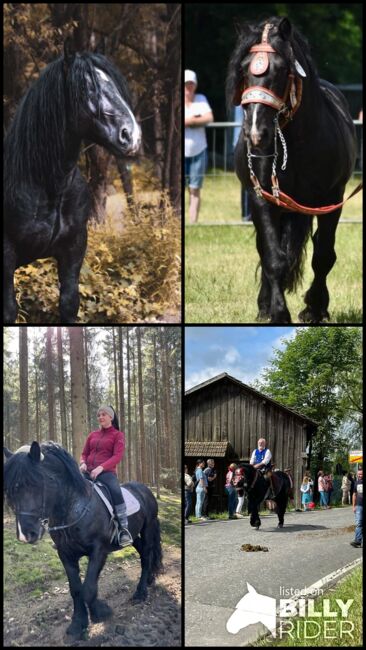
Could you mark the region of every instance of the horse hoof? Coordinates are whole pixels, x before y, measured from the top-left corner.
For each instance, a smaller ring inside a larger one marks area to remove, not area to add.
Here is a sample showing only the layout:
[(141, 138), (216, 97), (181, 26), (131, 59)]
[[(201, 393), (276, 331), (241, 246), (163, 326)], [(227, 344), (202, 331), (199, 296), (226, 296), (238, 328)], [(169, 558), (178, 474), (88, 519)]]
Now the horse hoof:
[(279, 523), (277, 527), (279, 528), (283, 528), (283, 524), (281, 524)]
[(147, 597), (147, 594), (140, 594), (136, 592), (133, 596), (132, 598), (132, 602), (133, 604), (137, 604), (141, 603), (145, 601)]
[(67, 636), (72, 636), (74, 640), (83, 640), (85, 632), (86, 632), (87, 628), (82, 626), (78, 623), (72, 622), (68, 627), (66, 631)]
[(105, 603), (100, 601), (93, 609), (93, 611), (90, 611), (90, 617), (93, 623), (97, 623), (102, 622), (111, 617), (114, 611)]

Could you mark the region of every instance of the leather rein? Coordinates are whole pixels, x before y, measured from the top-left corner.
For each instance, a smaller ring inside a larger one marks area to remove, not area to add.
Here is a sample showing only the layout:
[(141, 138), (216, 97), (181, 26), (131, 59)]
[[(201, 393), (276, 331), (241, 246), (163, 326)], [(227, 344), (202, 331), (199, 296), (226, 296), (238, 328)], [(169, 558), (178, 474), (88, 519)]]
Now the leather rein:
[[(359, 184), (351, 194), (342, 202), (328, 206), (316, 207), (303, 206), (286, 194), (280, 189), (276, 171), (278, 153), (277, 148), (277, 137), (279, 137), (283, 148), (283, 162), (281, 169), (285, 172), (287, 161), (287, 150), (286, 143), (282, 130), (293, 117), (301, 104), (302, 94), (302, 77), (306, 77), (306, 73), (296, 60), (295, 67), (299, 75), (296, 79), (294, 74), (289, 73), (286, 87), (283, 97), (279, 97), (270, 89), (260, 86), (253, 86), (243, 89), (240, 101), (235, 93), (234, 103), (244, 105), (254, 103), (259, 103), (272, 107), (276, 112), (274, 119), (275, 128), (274, 143), (274, 153), (267, 156), (256, 155), (251, 153), (250, 143), (247, 141), (247, 155), (250, 178), (257, 196), (289, 211), (310, 215), (327, 214), (341, 207), (348, 200), (362, 189), (363, 183)], [(261, 43), (251, 47), (249, 52), (254, 54), (250, 64), (250, 72), (254, 75), (261, 75), (266, 72), (269, 64), (268, 54), (277, 52), (268, 42), (268, 34), (273, 24), (267, 23), (264, 28)], [(273, 157), (271, 180), (272, 184), (272, 194), (263, 189), (253, 170), (252, 158)]]

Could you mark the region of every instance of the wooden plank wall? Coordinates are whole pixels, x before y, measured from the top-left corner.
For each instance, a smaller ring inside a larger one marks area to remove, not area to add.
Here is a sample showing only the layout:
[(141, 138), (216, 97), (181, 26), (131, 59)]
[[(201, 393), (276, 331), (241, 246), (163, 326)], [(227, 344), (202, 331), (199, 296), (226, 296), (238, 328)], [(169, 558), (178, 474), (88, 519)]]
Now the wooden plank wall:
[(185, 408), (185, 440), (190, 441), (229, 441), (240, 458), (246, 460), (257, 445), (258, 438), (265, 437), (277, 468), (282, 470), (288, 467), (292, 467), (295, 484), (295, 500), (297, 507), (300, 502), (300, 494), (299, 490), (305, 466), (301, 454), (306, 449), (306, 422), (299, 417), (278, 407), (260, 396), (255, 395), (232, 382), (224, 380), (187, 396)]

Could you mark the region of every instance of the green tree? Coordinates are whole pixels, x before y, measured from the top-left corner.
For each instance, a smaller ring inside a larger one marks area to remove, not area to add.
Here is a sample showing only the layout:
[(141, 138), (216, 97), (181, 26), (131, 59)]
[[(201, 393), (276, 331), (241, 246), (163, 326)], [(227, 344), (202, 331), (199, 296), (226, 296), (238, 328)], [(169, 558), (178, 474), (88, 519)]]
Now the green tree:
[(320, 328), (299, 328), (294, 339), (285, 342), (283, 348), (276, 350), (268, 368), (265, 369), (256, 387), (287, 406), (308, 416), (318, 422), (318, 430), (313, 442), (313, 457), (317, 466), (323, 463), (324, 458), (334, 457), (340, 451), (344, 451), (351, 444), (350, 427), (345, 425), (352, 420), (358, 431), (362, 423), (362, 407), (361, 402), (362, 392), (361, 381), (362, 361), (361, 338), (362, 334), (361, 329), (356, 327), (324, 327)]

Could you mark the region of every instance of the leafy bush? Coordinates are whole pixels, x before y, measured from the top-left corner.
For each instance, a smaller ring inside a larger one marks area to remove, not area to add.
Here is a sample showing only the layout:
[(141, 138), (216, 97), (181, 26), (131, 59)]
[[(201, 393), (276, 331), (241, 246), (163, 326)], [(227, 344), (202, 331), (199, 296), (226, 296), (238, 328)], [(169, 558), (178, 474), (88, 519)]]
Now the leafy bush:
[[(178, 313), (180, 304), (180, 223), (164, 195), (156, 202), (137, 206), (135, 214), (126, 213), (122, 225), (117, 225), (108, 218), (104, 224), (89, 225), (87, 253), (81, 270), (79, 286), (80, 298), (78, 321), (85, 323), (163, 322), (166, 311)], [(16, 287), (19, 310), (18, 322), (30, 323), (59, 322), (58, 308), (59, 294), (56, 262), (50, 258), (20, 268), (16, 273)]]

